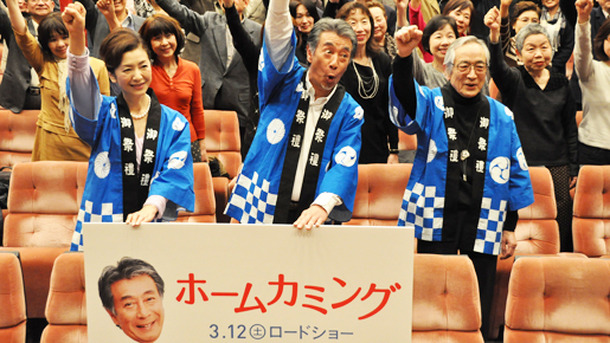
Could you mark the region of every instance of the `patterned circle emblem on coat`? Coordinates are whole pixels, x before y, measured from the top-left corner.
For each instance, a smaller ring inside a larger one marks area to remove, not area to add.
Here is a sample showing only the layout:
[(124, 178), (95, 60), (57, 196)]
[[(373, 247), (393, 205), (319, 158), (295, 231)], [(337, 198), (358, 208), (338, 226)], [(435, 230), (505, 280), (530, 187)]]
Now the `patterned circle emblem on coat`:
[(347, 167), (352, 167), (357, 161), (357, 152), (353, 148), (349, 146), (345, 146), (339, 151), (335, 157), (335, 162), (340, 165)]
[(187, 151), (178, 151), (171, 155), (169, 159), (168, 165), (168, 169), (181, 169), (185, 164), (186, 159), (188, 155)]
[(500, 184), (504, 184), (509, 181), (510, 173), (510, 160), (506, 157), (501, 156), (497, 157), (491, 161), (489, 169), (491, 177), (496, 183)]
[(430, 140), (429, 146), (428, 148), (427, 163), (429, 163), (433, 161), (436, 155), (438, 150), (436, 144), (434, 140)]
[(172, 124), (172, 128), (176, 131), (182, 131), (186, 125), (187, 124), (178, 118), (175, 118), (175, 119)]
[(111, 166), (107, 151), (103, 151), (103, 152), (98, 153), (94, 161), (94, 171), (96, 175), (99, 179), (103, 179), (107, 177), (110, 171), (111, 167)]
[(267, 139), (270, 144), (276, 144), (280, 142), (283, 138), (285, 134), (285, 128), (284, 124), (281, 120), (276, 118), (270, 122), (268, 127), (267, 128), (266, 135)]
[(355, 112), (353, 118), (359, 120), (363, 119), (364, 113), (363, 108), (359, 106), (360, 107), (356, 107)]
[(517, 151), (516, 155), (520, 166), (522, 170), (528, 170), (528, 166), (523, 152), (521, 146)]
[(446, 110), (445, 109), (444, 106), (444, 102), (442, 96), (436, 96), (434, 99), (435, 106), (441, 110), (442, 111)]
[(510, 117), (510, 118), (514, 120), (514, 116), (512, 111), (507, 107), (504, 107), (505, 110), (505, 114)]

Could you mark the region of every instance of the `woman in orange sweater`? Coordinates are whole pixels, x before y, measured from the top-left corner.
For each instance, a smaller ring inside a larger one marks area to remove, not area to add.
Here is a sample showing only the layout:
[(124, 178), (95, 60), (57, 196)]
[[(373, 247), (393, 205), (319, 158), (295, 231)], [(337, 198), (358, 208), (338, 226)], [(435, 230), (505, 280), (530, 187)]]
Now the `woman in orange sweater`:
[(163, 14), (156, 14), (146, 19), (139, 32), (151, 52), (153, 59), (151, 88), (155, 91), (159, 102), (183, 114), (190, 124), (193, 162), (208, 162), (205, 144), (205, 129), (201, 79), (199, 68), (195, 63), (183, 59), (178, 56), (185, 43), (185, 37), (178, 22), (173, 18)]

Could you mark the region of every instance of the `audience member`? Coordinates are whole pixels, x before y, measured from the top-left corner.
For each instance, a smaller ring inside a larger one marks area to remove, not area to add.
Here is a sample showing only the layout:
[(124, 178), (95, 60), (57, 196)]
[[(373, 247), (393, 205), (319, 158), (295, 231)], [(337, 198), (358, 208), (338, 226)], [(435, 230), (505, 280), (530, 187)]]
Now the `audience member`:
[[(225, 16), (219, 13), (209, 11), (201, 15), (174, 0), (158, 0), (157, 3), (171, 16), (178, 20), (186, 31), (193, 33), (199, 37), (201, 49), (199, 66), (203, 83), (203, 104), (205, 109), (234, 110), (238, 114), (240, 129), (240, 136), (242, 140), (255, 128), (250, 127), (252, 120), (248, 117), (250, 105), (251, 93), (248, 73), (241, 56), (236, 51)], [(243, 26), (255, 42), (260, 45), (261, 26), (247, 18), (242, 21)], [(243, 9), (247, 6), (247, 0), (235, 0), (235, 8), (243, 19)], [(241, 156), (245, 156), (243, 149)]]
[(504, 59), (500, 42), (500, 32), (501, 18), (498, 8), (492, 8), (486, 16), (484, 21), (490, 29), (490, 42), (491, 58), (490, 69), (491, 75), (502, 94), (503, 103), (514, 112), (514, 120), (522, 145), (523, 153), (530, 166), (544, 166), (548, 168), (552, 176), (557, 209), (557, 221), (559, 225), (561, 251), (573, 251), (571, 226), (572, 220), (572, 200), (568, 190), (575, 185), (578, 172), (578, 138), (575, 116), (575, 102), (572, 96), (568, 81), (565, 75), (548, 69), (553, 53), (551, 39), (544, 27), (539, 24), (530, 24), (521, 29), (516, 38), (516, 52), (523, 64), (519, 67), (509, 67)]
[(89, 56), (85, 43), (85, 9), (79, 2), (67, 5), (62, 16), (70, 34), (70, 50), (68, 54), (68, 72), (69, 78), (68, 93), (71, 103), (73, 125), (79, 136), (93, 147), (84, 191), (70, 250), (83, 250), (82, 223), (91, 221), (112, 222), (125, 222), (134, 226), (157, 219), (171, 220), (176, 218), (178, 208), (194, 211), (193, 174), (189, 123), (180, 113), (159, 103), (153, 91), (149, 87), (151, 80), (150, 57), (145, 43), (137, 33), (130, 29), (120, 28), (112, 31), (100, 45), (100, 53), (108, 69), (110, 77), (122, 89), (119, 97), (105, 97), (100, 94), (98, 84), (88, 65)]
[[(610, 93), (607, 88), (610, 83), (610, 19), (606, 20), (600, 27), (591, 45), (590, 35), (591, 25), (590, 21), (593, 4), (593, 0), (577, 0), (576, 5), (578, 16), (575, 34), (574, 68), (579, 78), (580, 87), (582, 91), (583, 119), (579, 127), (579, 163), (601, 165), (610, 164), (610, 118), (608, 114), (610, 107)], [(594, 54), (598, 60), (593, 60)]]
[(390, 121), (387, 114), (388, 104), (388, 96), (387, 91), (388, 79), (391, 73), (391, 58), (382, 51), (376, 43), (373, 37), (374, 27), (374, 22), (371, 14), (367, 7), (358, 1), (351, 1), (344, 5), (337, 14), (337, 18), (345, 20), (353, 29), (357, 38), (356, 52), (340, 82), (361, 107), (364, 111), (364, 122), (362, 126), (362, 142), (359, 163), (398, 163), (398, 134), (397, 130)]
[(501, 28), (500, 32), (501, 36), (502, 50), (505, 55), (505, 59), (509, 66), (515, 67), (521, 64), (516, 52), (515, 40), (514, 37), (522, 28), (531, 23), (539, 23), (540, 14), (541, 12), (539, 7), (532, 1), (523, 1), (517, 2), (513, 7), (509, 22), (509, 10), (513, 0), (501, 0), (500, 12), (501, 18)]
[(610, 0), (596, 0), (599, 6), (594, 7), (591, 12), (590, 16), (591, 34), (591, 41), (593, 41), (599, 29), (603, 23), (609, 17), (610, 11)]
[[(130, 13), (125, 6), (125, 0), (99, 0), (99, 9), (94, 0), (73, 0), (82, 3), (86, 10), (86, 15), (87, 45), (90, 51), (90, 55), (94, 57), (100, 57), (99, 51), (101, 43), (114, 27), (123, 27), (138, 31), (145, 19), (141, 17)], [(109, 19), (114, 17), (114, 20)]]
[(433, 59), (432, 63), (424, 63), (417, 54), (412, 55), (413, 61), (413, 75), (415, 80), (420, 84), (432, 88), (441, 87), (446, 84), (448, 80), (445, 71), (445, 65), (444, 63), (446, 54), (449, 47), (458, 37), (458, 32), (456, 23), (454, 18), (448, 16), (438, 15), (430, 20), (423, 31), (420, 45), (423, 45), (424, 50), (432, 55)]
[(546, 0), (542, 2), (543, 6), (540, 19), (540, 23), (546, 30), (551, 40), (550, 40), (553, 51), (553, 55), (551, 63), (551, 69), (555, 72), (565, 75), (566, 71), (565, 66), (572, 54), (574, 43), (574, 27), (568, 22), (559, 5), (560, 0)]
[(201, 79), (199, 68), (195, 63), (180, 58), (179, 54), (185, 43), (185, 37), (178, 22), (174, 19), (164, 14), (155, 14), (145, 20), (139, 32), (152, 56), (153, 63), (152, 68), (152, 79), (149, 87), (154, 90), (159, 102), (181, 113), (189, 122), (193, 162), (208, 162), (205, 143), (205, 129), (204, 112), (202, 100)]
[(366, 5), (371, 13), (374, 23), (375, 31), (374, 29), (373, 38), (377, 44), (377, 45), (381, 47), (385, 53), (393, 59), (396, 54), (396, 44), (394, 38), (387, 31), (388, 27), (387, 20), (387, 16), (385, 8), (379, 1), (376, 0), (366, 1)]
[(459, 35), (461, 37), (468, 35), (470, 31), (471, 19), (474, 13), (474, 7), (473, 3), (469, 0), (449, 0), (443, 9), (441, 14), (447, 16), (453, 17), (456, 21), (457, 26)]
[(290, 17), (288, 0), (271, 0), (267, 19), (265, 24), (264, 43), (260, 61), (259, 88), (261, 115), (258, 132), (247, 156), (226, 210), (227, 214), (242, 223), (293, 223), (299, 229), (319, 226), (329, 218), (334, 221), (343, 222), (351, 218), (357, 183), (358, 159), (363, 111), (339, 83), (355, 52), (357, 43), (356, 36), (350, 26), (342, 20), (324, 18), (317, 22), (308, 37), (308, 49), (309, 69), (303, 68), (296, 60), (294, 43), (296, 39)]
[[(29, 63), (34, 69), (39, 77), (41, 89), (41, 110), (38, 117), (35, 139), (32, 154), (32, 161), (51, 160), (88, 161), (90, 154), (90, 146), (79, 138), (71, 127), (70, 118), (70, 105), (66, 93), (66, 84), (67, 70), (66, 59), (69, 43), (69, 34), (58, 12), (47, 15), (40, 23), (38, 27), (38, 41), (27, 29), (27, 25), (16, 0), (7, 0), (7, 4), (16, 42)], [(103, 62), (96, 59), (90, 59), (91, 66), (95, 76), (99, 81), (101, 93), (109, 96), (109, 86), (108, 73)]]
[[(15, 113), (19, 113), (24, 109), (28, 110), (41, 109), (41, 104), (40, 85), (37, 73), (29, 64), (21, 50), (18, 46), (16, 41), (8, 14), (5, 10), (0, 10), (0, 36), (5, 40), (8, 51), (6, 65), (0, 86), (0, 105), (5, 108), (10, 110)], [(43, 19), (53, 11), (54, 4), (53, 0), (31, 0), (26, 2), (28, 15), (30, 16), (26, 19), (26, 26), (28, 31), (34, 36), (38, 35), (37, 30), (38, 26)]]
[[(323, 13), (322, 17), (336, 18), (337, 13), (339, 9), (349, 2), (353, 1), (357, 1), (363, 4), (371, 0), (327, 0)], [(389, 6), (384, 3), (383, 5), (385, 9), (387, 18), (387, 30), (390, 35), (393, 36), (395, 31), (397, 20), (396, 12), (395, 8)]]
[(310, 65), (307, 59), (306, 44), (307, 46), (307, 37), (313, 28), (313, 25), (320, 19), (319, 17), (314, 3), (309, 0), (294, 0), (290, 2), (289, 7), (290, 13), (292, 17), (297, 39), (297, 43), (296, 56), (300, 64), (306, 67)]
[(450, 47), (444, 60), (450, 81), (441, 88), (430, 89), (413, 81), (411, 53), (417, 46), (422, 34), (414, 25), (400, 30), (397, 34), (398, 55), (393, 64), (393, 78), (390, 82), (391, 106), (390, 116), (395, 125), (409, 134), (417, 133), (418, 148), (399, 217), (398, 226), (404, 226), (408, 223), (414, 225), (419, 253), (460, 254), (468, 255), (473, 262), (478, 279), (484, 332), (488, 326), (494, 289), (497, 255), (504, 259), (512, 255), (516, 246), (514, 230), (518, 218), (517, 211), (531, 204), (534, 199), (527, 166), (510, 110), (500, 103), (482, 95), (481, 90), (485, 82), (490, 55), (485, 42), (473, 36), (459, 38)]
[(242, 22), (233, 0), (222, 0), (227, 22), (233, 41), (235, 48), (241, 57), (248, 74), (250, 89), (250, 105), (248, 115), (246, 119), (248, 120), (246, 132), (241, 140), (241, 149), (243, 156), (246, 156), (255, 134), (260, 115), (259, 107), (258, 86), (258, 57), (260, 54), (260, 46), (259, 41), (255, 42), (253, 38), (246, 30)]

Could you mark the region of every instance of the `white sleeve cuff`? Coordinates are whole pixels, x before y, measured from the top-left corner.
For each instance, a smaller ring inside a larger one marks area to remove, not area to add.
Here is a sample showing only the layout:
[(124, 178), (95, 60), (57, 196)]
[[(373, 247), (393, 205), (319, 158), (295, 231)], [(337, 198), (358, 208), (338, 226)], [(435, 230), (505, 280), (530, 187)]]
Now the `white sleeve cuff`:
[(156, 207), (158, 211), (157, 215), (155, 219), (160, 219), (162, 218), (165, 211), (166, 205), (168, 200), (164, 197), (160, 195), (153, 195), (149, 196), (143, 206), (148, 205), (152, 205)]
[(328, 213), (326, 214), (330, 214), (334, 207), (342, 204), (343, 203), (341, 199), (338, 195), (332, 193), (326, 192), (325, 192), (318, 195), (313, 203), (314, 205), (318, 205), (322, 207)]

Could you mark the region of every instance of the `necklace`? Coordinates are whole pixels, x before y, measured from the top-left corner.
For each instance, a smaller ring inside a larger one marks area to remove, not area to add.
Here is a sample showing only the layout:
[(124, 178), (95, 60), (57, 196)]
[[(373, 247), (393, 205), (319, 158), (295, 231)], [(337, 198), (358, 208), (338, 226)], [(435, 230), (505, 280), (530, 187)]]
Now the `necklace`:
[(365, 82), (358, 71), (355, 61), (352, 61), (352, 65), (354, 69), (356, 76), (358, 80), (358, 92), (359, 96), (363, 99), (372, 99), (377, 95), (379, 86), (379, 79), (375, 69), (370, 58), (369, 59), (369, 65), (373, 73), (372, 78), (372, 82), (367, 89), (367, 85), (370, 81), (369, 78), (369, 82)]
[(140, 113), (134, 113), (130, 111), (130, 114), (133, 119), (141, 119), (147, 115), (150, 109), (151, 103), (151, 101), (150, 96), (146, 95), (148, 102), (147, 109)]

